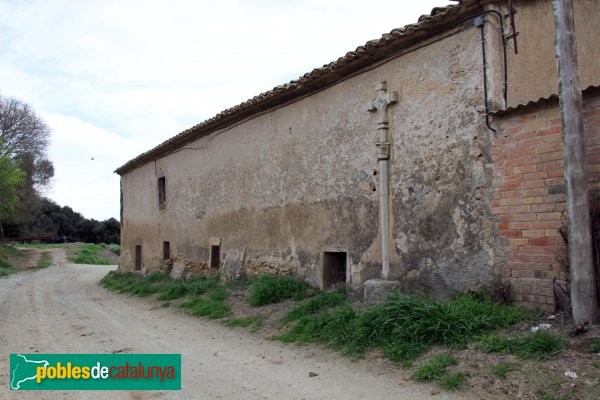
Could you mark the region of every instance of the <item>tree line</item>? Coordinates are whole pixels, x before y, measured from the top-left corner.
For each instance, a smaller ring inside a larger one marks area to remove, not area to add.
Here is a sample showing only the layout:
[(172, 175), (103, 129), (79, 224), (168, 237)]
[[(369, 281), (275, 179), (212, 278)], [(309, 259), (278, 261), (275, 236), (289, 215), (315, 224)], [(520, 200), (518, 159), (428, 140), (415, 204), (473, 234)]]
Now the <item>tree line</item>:
[(67, 206), (62, 207), (41, 195), (41, 191), (49, 185), (54, 174), (54, 166), (47, 156), (50, 134), (50, 129), (31, 107), (18, 99), (0, 96), (0, 240), (82, 241), (93, 243), (120, 243), (120, 224), (114, 217), (104, 221), (87, 219)]

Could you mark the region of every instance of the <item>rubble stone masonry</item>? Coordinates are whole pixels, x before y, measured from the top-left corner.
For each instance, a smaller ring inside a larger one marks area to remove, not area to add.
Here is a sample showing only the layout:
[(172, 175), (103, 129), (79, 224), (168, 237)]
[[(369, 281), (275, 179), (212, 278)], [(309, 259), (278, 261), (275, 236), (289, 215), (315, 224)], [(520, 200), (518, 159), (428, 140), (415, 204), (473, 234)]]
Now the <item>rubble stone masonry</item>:
[[(495, 193), (491, 206), (492, 212), (497, 218), (497, 229), (505, 239), (510, 251), (502, 272), (504, 283), (510, 285), (512, 302), (535, 308), (552, 311), (556, 303), (554, 280), (563, 285), (566, 277), (560, 260), (566, 260), (566, 246), (558, 230), (566, 224), (566, 194), (563, 170), (564, 166), (561, 124), (558, 102), (555, 98), (510, 110), (497, 116), (499, 129), (492, 142), (492, 160), (494, 172), (493, 182)], [(588, 90), (584, 95), (583, 110), (590, 194), (600, 190), (600, 90)]]

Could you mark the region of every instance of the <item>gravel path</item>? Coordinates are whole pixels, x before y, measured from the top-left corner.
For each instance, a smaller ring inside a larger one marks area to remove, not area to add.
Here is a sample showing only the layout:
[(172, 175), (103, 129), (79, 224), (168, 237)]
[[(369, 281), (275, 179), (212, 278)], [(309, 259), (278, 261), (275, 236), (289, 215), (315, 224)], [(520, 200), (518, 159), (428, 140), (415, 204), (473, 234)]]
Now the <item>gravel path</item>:
[[(439, 399), (471, 398), (464, 395), (442, 393), (432, 396), (431, 387), (402, 380), (401, 369), (387, 369), (369, 362), (354, 362), (319, 348), (301, 347), (265, 340), (244, 330), (234, 330), (209, 320), (191, 317), (173, 308), (160, 308), (157, 302), (109, 292), (98, 285), (100, 278), (116, 266), (95, 266), (68, 264), (63, 249), (53, 249), (53, 266), (42, 270), (21, 272), (0, 280), (0, 365), (0, 399), (291, 399), (367, 399), (371, 400), (432, 398)], [(21, 392), (8, 390), (8, 359), (10, 353), (182, 353), (182, 390), (171, 392)], [(309, 372), (318, 373), (310, 378)]]

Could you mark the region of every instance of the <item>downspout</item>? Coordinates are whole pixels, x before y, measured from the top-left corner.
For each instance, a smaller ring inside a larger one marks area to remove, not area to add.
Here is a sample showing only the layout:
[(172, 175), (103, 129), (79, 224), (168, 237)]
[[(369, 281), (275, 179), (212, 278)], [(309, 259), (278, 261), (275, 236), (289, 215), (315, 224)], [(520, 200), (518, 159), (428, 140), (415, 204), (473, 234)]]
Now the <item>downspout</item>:
[(381, 278), (387, 280), (389, 276), (389, 218), (390, 214), (389, 197), (389, 167), (390, 145), (388, 138), (388, 132), (389, 124), (387, 116), (387, 110), (388, 106), (398, 101), (398, 92), (387, 92), (386, 82), (382, 81), (376, 86), (377, 94), (376, 98), (370, 104), (368, 111), (373, 112), (378, 112), (377, 130), (379, 133), (379, 142), (376, 143), (377, 149), (377, 156), (379, 168), (379, 190), (380, 210), (381, 254), (382, 265)]

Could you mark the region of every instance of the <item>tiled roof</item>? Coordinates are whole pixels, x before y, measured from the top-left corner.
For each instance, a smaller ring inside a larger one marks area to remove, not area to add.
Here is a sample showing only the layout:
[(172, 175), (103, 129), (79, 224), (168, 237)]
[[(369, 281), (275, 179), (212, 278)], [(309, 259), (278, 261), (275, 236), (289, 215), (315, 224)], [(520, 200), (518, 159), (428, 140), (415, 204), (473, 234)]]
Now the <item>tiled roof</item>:
[(394, 29), (377, 40), (372, 40), (332, 62), (303, 75), (297, 79), (260, 94), (240, 104), (219, 113), (215, 116), (188, 129), (167, 140), (159, 145), (129, 161), (115, 171), (121, 175), (157, 158), (161, 157), (186, 144), (203, 136), (251, 116), (317, 91), (342, 80), (360, 69), (389, 57), (416, 43), (445, 30), (454, 24), (462, 22), (466, 17), (480, 11), (483, 4), (494, 0), (460, 0), (459, 4), (433, 8), (430, 14), (421, 16), (416, 23), (407, 25), (401, 28)]
[[(560, 97), (556, 94), (552, 94), (552, 95), (534, 100), (521, 104), (496, 111), (490, 114), (499, 117), (530, 109), (530, 108), (541, 105), (548, 104), (558, 103)], [(600, 92), (600, 86), (594, 86), (592, 85), (582, 90), (583, 95), (590, 94), (596, 92)]]

